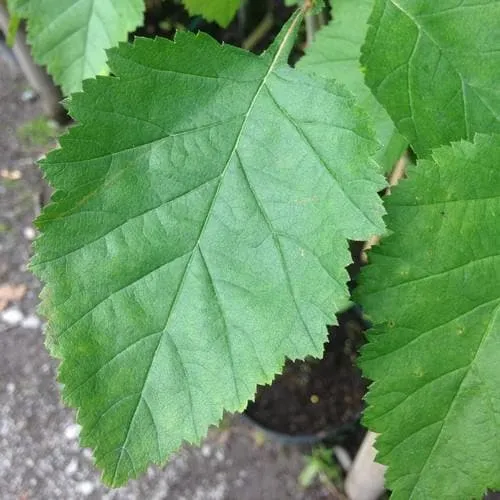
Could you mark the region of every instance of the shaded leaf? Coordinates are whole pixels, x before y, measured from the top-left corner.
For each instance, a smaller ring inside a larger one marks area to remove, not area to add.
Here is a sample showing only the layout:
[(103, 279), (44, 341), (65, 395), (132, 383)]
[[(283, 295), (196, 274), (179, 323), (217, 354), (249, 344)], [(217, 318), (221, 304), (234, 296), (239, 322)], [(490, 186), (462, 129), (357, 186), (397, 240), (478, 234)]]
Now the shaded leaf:
[(432, 160), (420, 162), (387, 200), (387, 225), (392, 234), (370, 253), (370, 265), (362, 271), (359, 298), (375, 325), (360, 359), (366, 376), (374, 381), (367, 398), (369, 406), (364, 419), (370, 428), (382, 434), (377, 441), (378, 459), (389, 466), (386, 477), (394, 499), (460, 499), (481, 498), (487, 488), (500, 489), (500, 372), (498, 368), (500, 353), (500, 175), (497, 158), (500, 154), (500, 137), (477, 136), (475, 143), (460, 142), (434, 151)]
[(496, 0), (439, 1), (431, 0), (418, 1), (410, 0), (376, 0), (373, 14), (370, 20), (371, 27), (363, 51), (362, 63), (366, 66), (366, 81), (378, 99), (382, 103), (393, 119), (400, 132), (404, 134), (419, 155), (425, 155), (433, 148), (462, 138), (472, 140), (476, 132), (500, 132), (500, 23), (500, 2)]
[(387, 172), (391, 171), (395, 163), (400, 157), (407, 145), (407, 141), (397, 132), (391, 119), (382, 106), (377, 101), (365, 83), (359, 60), (361, 53), (361, 47), (366, 35), (368, 18), (374, 3), (373, 0), (364, 0), (356, 2), (349, 0), (336, 0), (333, 5), (333, 18), (331, 22), (317, 33), (315, 41), (297, 65), (299, 69), (328, 78), (336, 79), (346, 85), (357, 97), (364, 108), (372, 117), (375, 123), (377, 139), (383, 146), (376, 156), (377, 160)]
[(241, 4), (241, 0), (183, 0), (184, 4), (191, 15), (200, 15), (209, 21), (214, 21), (223, 27), (227, 27), (234, 17)]
[(80, 90), (82, 81), (106, 71), (106, 56), (105, 49), (115, 46), (119, 41), (127, 40), (127, 34), (142, 23), (145, 0), (9, 0), (9, 10), (27, 19), (28, 41), (32, 48), (32, 54), (38, 64), (47, 66), (49, 72), (61, 86), (65, 95)]

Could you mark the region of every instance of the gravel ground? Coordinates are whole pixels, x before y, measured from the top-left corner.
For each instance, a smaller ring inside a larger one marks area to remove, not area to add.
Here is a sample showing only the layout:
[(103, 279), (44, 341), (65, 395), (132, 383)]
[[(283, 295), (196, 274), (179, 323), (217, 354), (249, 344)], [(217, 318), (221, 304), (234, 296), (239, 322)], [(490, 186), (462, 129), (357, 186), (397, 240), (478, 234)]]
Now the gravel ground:
[[(213, 430), (202, 446), (183, 448), (163, 469), (151, 468), (144, 477), (119, 490), (109, 490), (100, 484), (98, 471), (94, 468), (90, 450), (80, 449), (78, 442), (79, 427), (75, 424), (73, 411), (62, 406), (55, 377), (56, 363), (48, 357), (43, 344), (42, 324), (35, 312), (40, 285), (26, 269), (34, 234), (32, 220), (38, 210), (43, 184), (34, 162), (43, 152), (40, 148), (24, 146), (18, 139), (18, 127), (40, 115), (40, 108), (5, 48), (0, 42), (0, 373), (0, 500), (55, 499), (104, 499), (269, 500), (334, 498), (319, 484), (305, 491), (297, 484), (297, 478), (304, 465), (303, 457), (297, 449), (288, 449), (261, 439), (258, 433), (235, 416), (229, 419), (223, 430)], [(13, 299), (2, 305), (1, 294), (7, 284)]]

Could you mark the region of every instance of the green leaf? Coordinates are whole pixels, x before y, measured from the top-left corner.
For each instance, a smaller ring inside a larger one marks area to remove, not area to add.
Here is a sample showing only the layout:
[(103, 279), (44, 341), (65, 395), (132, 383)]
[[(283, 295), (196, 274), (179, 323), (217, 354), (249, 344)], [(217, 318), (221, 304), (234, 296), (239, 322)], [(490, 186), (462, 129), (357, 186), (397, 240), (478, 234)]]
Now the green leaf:
[(81, 90), (81, 81), (107, 71), (105, 50), (116, 45), (120, 41), (127, 39), (127, 34), (142, 23), (145, 0), (10, 0), (9, 5), (11, 11), (27, 19), (28, 41), (32, 47), (32, 54), (38, 64), (47, 66), (49, 72), (62, 88), (65, 95)]
[(407, 137), (411, 145), (419, 155), (427, 154), (431, 149), (463, 138), (472, 140), (476, 132), (500, 132), (500, 88), (497, 83), (500, 79), (500, 2), (496, 0), (469, 0), (465, 1), (445, 0), (376, 0), (366, 43), (363, 49), (362, 63), (366, 66), (366, 82), (393, 119), (399, 131)]
[(500, 319), (500, 170), (497, 165), (500, 154), (500, 136), (477, 136), (474, 144), (463, 142), (433, 151), (433, 160), (422, 161), (409, 171), (409, 180), (403, 181), (387, 200), (387, 225), (392, 234), (370, 253), (371, 264), (362, 271), (359, 299), (376, 326), (369, 335), (369, 342), (362, 353), (361, 362), (365, 375), (374, 381), (367, 398), (369, 406), (364, 419), (370, 428), (382, 434), (377, 441), (378, 459), (389, 466), (386, 477), (394, 499), (459, 499), (481, 498), (487, 488), (500, 489)]
[(37, 223), (42, 232), (31, 267), (46, 282), (42, 309), (48, 318), (47, 342), (53, 354), (61, 358), (60, 375), (66, 403), (79, 408), (83, 445), (94, 447), (97, 466), (104, 469), (104, 480), (115, 487), (143, 471), (149, 462), (161, 463), (184, 441), (197, 442), (224, 411), (242, 410), (255, 393), (256, 385), (270, 382), (287, 357), (321, 356), (327, 334), (325, 324), (335, 322), (335, 315), (348, 301), (346, 265), (350, 262), (346, 239), (363, 240), (383, 231), (382, 206), (376, 192), (386, 184), (370, 156), (377, 148), (367, 120), (348, 92), (334, 82), (312, 78), (286, 65), (302, 15), (296, 14), (285, 27), (269, 51), (259, 57), (228, 45), (222, 46), (205, 34), (178, 33), (174, 41), (141, 39), (109, 51), (109, 65), (116, 77), (102, 77), (84, 82), (84, 92), (73, 95), (69, 112), (81, 124), (61, 139), (62, 148), (51, 153), (42, 165), (47, 178), (57, 191)]
[(21, 19), (15, 13), (10, 16), (7, 33), (6, 39), (6, 43), (8, 47), (13, 47), (15, 42), (20, 23)]
[(406, 147), (407, 141), (397, 132), (391, 119), (384, 109), (373, 96), (370, 90), (365, 84), (359, 60), (362, 46), (368, 26), (367, 21), (373, 5), (373, 0), (363, 0), (355, 2), (351, 0), (336, 0), (334, 4), (334, 19), (317, 34), (314, 44), (306, 51), (306, 55), (297, 64), (298, 68), (312, 74), (317, 74), (324, 77), (336, 79), (345, 84), (358, 98), (361, 104), (373, 118), (376, 126), (376, 137), (383, 147), (375, 157), (387, 173), (391, 171), (395, 163), (399, 158)]
[(234, 17), (241, 4), (241, 0), (182, 0), (190, 15), (201, 15), (207, 20), (216, 22), (223, 27), (227, 27)]

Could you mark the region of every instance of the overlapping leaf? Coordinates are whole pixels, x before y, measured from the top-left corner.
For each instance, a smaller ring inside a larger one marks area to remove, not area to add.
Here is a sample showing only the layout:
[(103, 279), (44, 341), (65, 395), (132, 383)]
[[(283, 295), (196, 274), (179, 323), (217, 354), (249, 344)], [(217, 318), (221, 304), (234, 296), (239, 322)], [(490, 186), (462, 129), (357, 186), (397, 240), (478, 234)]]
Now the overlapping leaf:
[(241, 0), (183, 0), (184, 4), (191, 15), (200, 15), (209, 21), (214, 21), (225, 28), (232, 20), (241, 3)]
[(416, 2), (412, 0), (376, 0), (362, 61), (366, 68), (366, 81), (393, 119), (400, 132), (406, 136), (419, 155), (427, 154), (431, 149), (463, 138), (472, 140), (476, 132), (500, 132), (500, 17), (500, 2), (496, 0), (448, 0), (444, 1), (426, 0)]
[(128, 33), (142, 23), (144, 0), (9, 0), (9, 10), (28, 20), (28, 41), (32, 47), (32, 53), (37, 63), (46, 66), (56, 82), (62, 86), (63, 91), (66, 95), (81, 89), (82, 80), (92, 77), (106, 70), (106, 55), (105, 50), (116, 45), (119, 41), (126, 40)]
[(197, 441), (224, 411), (243, 409), (259, 383), (269, 382), (287, 357), (321, 356), (326, 327), (348, 300), (345, 266), (350, 262), (346, 239), (364, 239), (383, 230), (381, 204), (376, 192), (385, 184), (376, 163), (370, 157), (377, 147), (365, 115), (357, 108), (351, 95), (336, 83), (308, 76), (288, 67), (286, 62), (301, 15), (297, 15), (287, 24), (271, 49), (260, 57), (227, 45), (221, 46), (204, 34), (179, 33), (174, 41), (137, 39), (133, 46), (123, 45), (111, 51), (109, 64), (116, 77), (102, 77), (84, 82), (84, 92), (73, 95), (70, 112), (81, 124), (61, 139), (62, 149), (52, 152), (42, 166), (57, 193), (37, 222), (43, 234), (37, 242), (33, 268), (46, 283), (43, 308), (49, 319), (48, 343), (53, 353), (62, 359), (59, 379), (65, 384), (64, 399), (79, 410), (83, 444), (94, 447), (96, 460), (109, 484), (118, 485), (143, 471), (150, 460), (160, 464), (183, 441)]
[(374, 381), (369, 393), (366, 423), (381, 435), (376, 442), (380, 461), (389, 465), (387, 479), (395, 500), (461, 499), (480, 498), (487, 488), (500, 489), (500, 284), (500, 171), (498, 164), (500, 141), (499, 136), (477, 136), (475, 143), (462, 142), (436, 150), (431, 161), (422, 161), (387, 200), (387, 225), (394, 233), (371, 252), (371, 264), (362, 272), (359, 298), (375, 325), (362, 356), (361, 364), (366, 375)]
[(406, 146), (406, 140), (397, 132), (391, 119), (382, 106), (377, 101), (365, 83), (360, 63), (361, 47), (365, 39), (368, 26), (367, 21), (374, 4), (374, 0), (365, 0), (353, 2), (352, 0), (336, 0), (333, 4), (333, 20), (317, 34), (315, 41), (297, 65), (299, 69), (328, 78), (337, 79), (346, 85), (358, 98), (361, 104), (373, 118), (375, 124), (377, 140), (384, 146), (377, 155), (377, 160), (383, 167), (386, 172), (391, 170)]

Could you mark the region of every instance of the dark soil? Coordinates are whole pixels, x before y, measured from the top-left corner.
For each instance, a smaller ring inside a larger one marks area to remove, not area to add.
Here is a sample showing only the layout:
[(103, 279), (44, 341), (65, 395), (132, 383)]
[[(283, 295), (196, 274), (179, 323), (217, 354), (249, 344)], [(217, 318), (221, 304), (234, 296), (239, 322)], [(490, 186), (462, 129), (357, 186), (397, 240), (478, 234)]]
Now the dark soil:
[(355, 364), (358, 350), (363, 341), (363, 326), (354, 312), (346, 312), (339, 319), (339, 327), (331, 327), (329, 338), (323, 359), (319, 360), (311, 358), (304, 361), (287, 361), (283, 374), (277, 377), (270, 386), (259, 387), (255, 401), (249, 405), (246, 411), (251, 418), (268, 429), (293, 436), (299, 435), (326, 434), (352, 423), (358, 419), (363, 407), (363, 396), (367, 386)]

